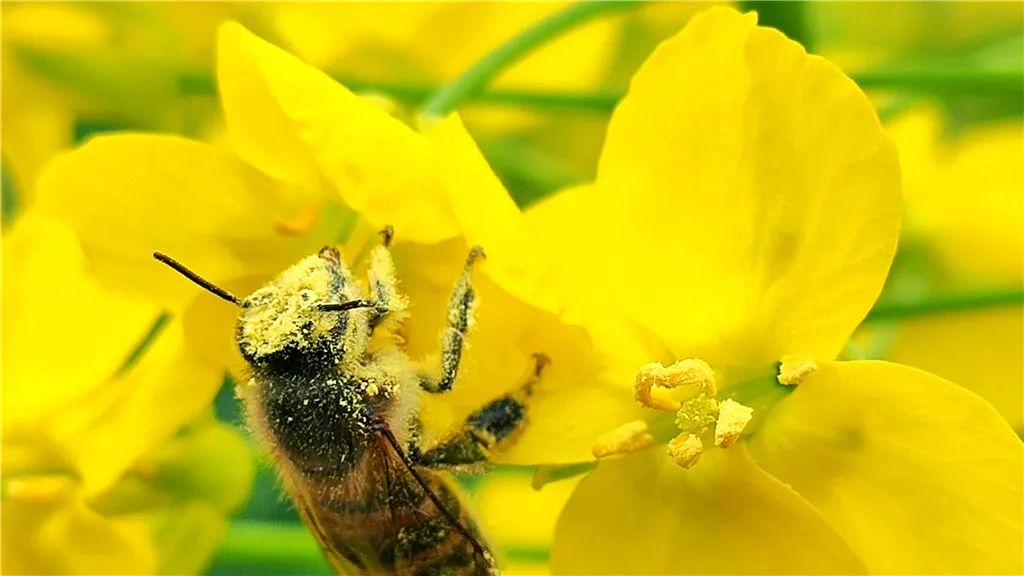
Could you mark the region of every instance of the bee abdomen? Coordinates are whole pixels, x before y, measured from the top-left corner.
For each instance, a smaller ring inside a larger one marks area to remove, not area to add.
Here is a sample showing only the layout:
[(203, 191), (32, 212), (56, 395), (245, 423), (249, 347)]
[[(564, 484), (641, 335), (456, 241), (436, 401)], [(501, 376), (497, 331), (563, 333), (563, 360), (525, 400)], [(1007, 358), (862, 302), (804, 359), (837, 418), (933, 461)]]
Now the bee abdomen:
[(494, 572), (493, 563), (474, 521), (463, 509), (458, 499), (441, 478), (423, 472), (439, 501), (453, 517), (458, 518), (461, 528), (455, 526), (448, 515), (439, 510), (418, 484), (406, 477), (391, 478), (385, 497), (377, 500), (349, 500), (332, 498), (329, 489), (322, 492), (317, 506), (325, 540), (360, 571), (370, 574), (386, 574), (399, 576), (486, 575)]
[(400, 530), (396, 543), (395, 573), (414, 576), (456, 575), (481, 576), (491, 573), (489, 555), (482, 556), (463, 535), (453, 529), (449, 521), (443, 517), (437, 517), (418, 525), (406, 527)]

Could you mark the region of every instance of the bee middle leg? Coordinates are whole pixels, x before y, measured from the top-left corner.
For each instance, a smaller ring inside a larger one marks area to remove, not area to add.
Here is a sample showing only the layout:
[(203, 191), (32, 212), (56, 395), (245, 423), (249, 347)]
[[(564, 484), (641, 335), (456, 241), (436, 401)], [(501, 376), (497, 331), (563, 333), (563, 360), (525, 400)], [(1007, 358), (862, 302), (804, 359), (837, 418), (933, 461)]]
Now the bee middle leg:
[(527, 382), (518, 389), (487, 404), (470, 415), (456, 433), (433, 447), (421, 452), (414, 447), (412, 451), (412, 458), (417, 465), (433, 468), (443, 468), (474, 464), (486, 461), (492, 452), (508, 445), (525, 425), (529, 398), (540, 379), (541, 373), (548, 361), (547, 357), (537, 354), (535, 358), (535, 366)]
[(451, 390), (458, 373), (465, 338), (473, 319), (473, 313), (476, 297), (470, 278), (475, 261), (484, 256), (482, 247), (476, 246), (471, 249), (462, 272), (450, 297), (445, 326), (442, 333), (440, 360), (440, 371), (439, 375), (420, 374), (420, 386), (428, 392), (439, 393)]

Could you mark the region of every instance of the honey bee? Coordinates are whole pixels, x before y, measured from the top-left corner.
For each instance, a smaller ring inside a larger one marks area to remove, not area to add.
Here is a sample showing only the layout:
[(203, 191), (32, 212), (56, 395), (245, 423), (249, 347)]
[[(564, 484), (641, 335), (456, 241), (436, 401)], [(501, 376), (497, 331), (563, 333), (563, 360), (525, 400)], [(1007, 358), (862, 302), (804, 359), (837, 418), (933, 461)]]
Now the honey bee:
[(241, 299), (207, 281), (164, 254), (153, 256), (215, 295), (242, 308), (235, 338), (252, 376), (237, 389), (246, 409), (247, 423), (274, 458), (288, 493), (335, 569), (340, 572), (379, 575), (486, 575), (499, 573), (490, 547), (441, 470), (484, 462), (490, 452), (509, 442), (525, 421), (526, 401), (540, 373), (542, 361), (523, 387), (488, 404), (471, 415), (461, 427), (431, 447), (419, 446), (418, 418), (420, 394), (448, 392), (456, 381), (465, 339), (473, 321), (476, 299), (470, 276), (483, 251), (473, 247), (452, 292), (441, 338), (440, 365), (429, 371), (407, 357), (398, 334), (409, 303), (399, 291), (390, 249), (391, 229), (384, 230), (384, 242), (371, 251), (365, 285), (357, 282), (336, 248), (326, 247), (288, 268), (268, 284)]

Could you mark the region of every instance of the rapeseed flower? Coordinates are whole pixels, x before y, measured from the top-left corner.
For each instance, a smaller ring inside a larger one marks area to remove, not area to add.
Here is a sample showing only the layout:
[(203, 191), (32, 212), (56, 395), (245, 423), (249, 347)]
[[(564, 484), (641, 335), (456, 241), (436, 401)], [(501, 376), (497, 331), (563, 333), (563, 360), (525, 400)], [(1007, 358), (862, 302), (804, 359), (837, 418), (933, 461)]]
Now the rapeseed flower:
[[(551, 273), (522, 215), (485, 162), (456, 114), (414, 130), (320, 72), (231, 22), (221, 27), (218, 44), (218, 80), (228, 135), (226, 148), (160, 134), (116, 134), (99, 136), (53, 162), (41, 179), (39, 207), (47, 214), (69, 224), (81, 241), (86, 261), (100, 282), (167, 309), (180, 321), (186, 348), (195, 359), (239, 373), (243, 365), (234, 341), (235, 310), (151, 261), (154, 249), (171, 255), (219, 286), (245, 295), (297, 260), (329, 244), (339, 245), (347, 262), (359, 271), (370, 248), (380, 242), (379, 230), (390, 224), (394, 230), (392, 249), (403, 291), (410, 297), (410, 318), (403, 334), (412, 357), (428, 358), (437, 348), (449, 292), (471, 244), (485, 246), (488, 255), (477, 273), (478, 314), (459, 385), (450, 393), (424, 398), (425, 437), (446, 432), (486, 401), (519, 387), (533, 370), (536, 352), (552, 358), (537, 396), (555, 399), (539, 407), (538, 421), (502, 459), (517, 463), (561, 433), (592, 435), (634, 408), (600, 419), (558, 420), (559, 396), (599, 369), (601, 360), (586, 333), (558, 321), (559, 297), (550, 280)], [(192, 385), (179, 394), (209, 400), (216, 387)]]
[(924, 371), (885, 362), (835, 360), (880, 292), (895, 251), (900, 222), (900, 176), (896, 152), (863, 93), (835, 67), (771, 29), (756, 26), (756, 16), (716, 7), (694, 18), (680, 34), (660, 46), (634, 76), (630, 90), (613, 115), (594, 185), (566, 191), (531, 209), (529, 217), (563, 272), (575, 306), (570, 316), (602, 333), (611, 308), (617, 308), (638, 327), (618, 334), (623, 347), (635, 348), (635, 340), (662, 342), (664, 352), (634, 365), (635, 380), (618, 382), (619, 392), (582, 405), (567, 401), (560, 417), (568, 419), (642, 405), (646, 413), (597, 437), (564, 439), (579, 445), (535, 457), (547, 463), (588, 448), (602, 460), (577, 486), (558, 524), (551, 560), (555, 573), (818, 572), (859, 573), (1020, 572), (1022, 568), (1022, 445), (992, 406), (970, 392)]
[(184, 395), (179, 401), (179, 391), (194, 385), (201, 389), (218, 386), (223, 372), (185, 357), (179, 325), (171, 324), (142, 355), (133, 354), (160, 312), (151, 305), (126, 299), (90, 279), (80, 247), (67, 225), (29, 210), (4, 235), (3, 391), (2, 562), (5, 573), (177, 573), (198, 571), (204, 566), (226, 525), (226, 516), (246, 500), (252, 475), (252, 460), (248, 446), (237, 431), (215, 421), (207, 412), (209, 397)]

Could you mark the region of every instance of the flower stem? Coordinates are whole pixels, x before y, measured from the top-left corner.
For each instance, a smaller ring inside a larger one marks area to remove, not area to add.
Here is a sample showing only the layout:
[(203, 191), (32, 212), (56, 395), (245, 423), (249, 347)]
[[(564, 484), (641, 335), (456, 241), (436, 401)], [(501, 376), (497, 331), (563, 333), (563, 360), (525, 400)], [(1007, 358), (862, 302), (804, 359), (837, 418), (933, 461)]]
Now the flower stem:
[(875, 306), (867, 315), (865, 322), (873, 321), (903, 319), (947, 313), (1014, 306), (1024, 304), (1024, 290), (1017, 288), (1001, 290), (940, 296), (912, 301), (901, 301), (883, 302)]
[(500, 73), (532, 51), (568, 30), (583, 24), (600, 15), (614, 11), (637, 6), (641, 3), (627, 2), (584, 2), (575, 4), (526, 29), (498, 47), (472, 66), (452, 82), (442, 87), (423, 105), (421, 112), (424, 117), (441, 117), (452, 111), (461, 101), (480, 92)]
[[(853, 79), (865, 89), (895, 89), (915, 93), (929, 92), (940, 93), (981, 94), (1001, 90), (1017, 98), (1024, 83), (1024, 74), (1019, 71), (989, 71), (964, 68), (944, 69), (906, 67), (906, 68), (862, 72), (853, 74)], [(612, 111), (625, 94), (617, 90), (601, 90), (582, 92), (572, 92), (553, 90), (497, 89), (459, 94), (460, 102), (559, 110), (570, 109), (606, 114)], [(378, 92), (413, 105), (423, 102), (432, 95), (436, 96), (447, 88), (434, 85), (403, 82), (369, 81), (351, 77), (343, 73), (334, 73), (332, 77), (355, 92)], [(179, 87), (183, 94), (197, 95), (212, 94), (217, 90), (209, 73), (193, 71), (183, 73), (179, 78)]]

